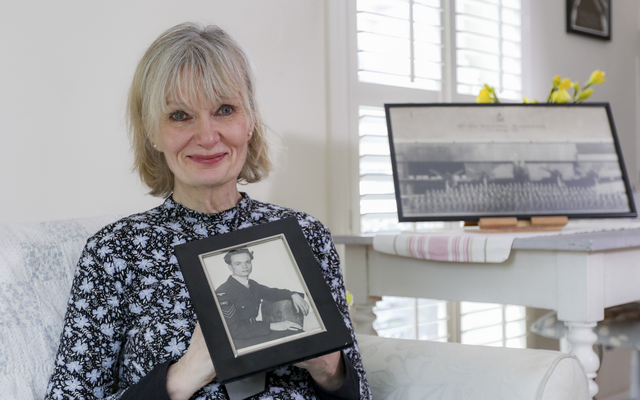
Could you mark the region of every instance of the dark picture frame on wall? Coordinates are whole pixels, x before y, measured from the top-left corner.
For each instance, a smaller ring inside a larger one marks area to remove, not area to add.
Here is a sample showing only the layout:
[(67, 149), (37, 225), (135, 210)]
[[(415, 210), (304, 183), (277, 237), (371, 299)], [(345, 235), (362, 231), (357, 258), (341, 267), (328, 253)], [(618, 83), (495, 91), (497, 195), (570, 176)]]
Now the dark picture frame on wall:
[[(175, 252), (186, 283), (210, 354), (220, 383), (226, 384), (248, 376), (340, 350), (352, 344), (352, 338), (316, 260), (296, 218), (286, 218), (275, 221), (175, 246)], [(242, 280), (235, 277), (245, 277), (247, 286), (243, 286)], [(302, 301), (304, 312), (295, 306)]]
[(566, 22), (567, 32), (588, 36), (604, 40), (611, 40), (611, 0), (566, 0)]
[(389, 104), (385, 106), (399, 222), (442, 221), (474, 221), (489, 217), (513, 217), (524, 219), (540, 216), (566, 216), (570, 218), (635, 217), (637, 213), (609, 103), (551, 104), (546, 103), (526, 104), (431, 103), (427, 104)]

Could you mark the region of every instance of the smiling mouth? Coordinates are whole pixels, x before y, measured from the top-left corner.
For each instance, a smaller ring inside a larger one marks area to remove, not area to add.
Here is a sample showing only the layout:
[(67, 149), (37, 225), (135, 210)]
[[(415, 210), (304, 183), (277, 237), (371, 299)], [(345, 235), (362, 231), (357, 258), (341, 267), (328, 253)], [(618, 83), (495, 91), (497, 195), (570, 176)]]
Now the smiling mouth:
[(191, 160), (197, 163), (202, 164), (209, 165), (214, 164), (222, 160), (226, 155), (226, 153), (216, 153), (218, 154), (210, 155), (192, 155), (187, 157), (191, 159)]

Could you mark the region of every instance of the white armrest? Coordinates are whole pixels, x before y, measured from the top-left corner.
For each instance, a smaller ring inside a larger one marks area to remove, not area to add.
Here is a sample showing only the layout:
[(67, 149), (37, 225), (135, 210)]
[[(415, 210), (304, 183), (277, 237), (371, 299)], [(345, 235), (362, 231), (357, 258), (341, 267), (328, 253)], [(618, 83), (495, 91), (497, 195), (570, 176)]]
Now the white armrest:
[(575, 400), (588, 399), (588, 387), (585, 373), (578, 359), (573, 356), (556, 351), (502, 348), (414, 340), (394, 339), (363, 335), (358, 335), (358, 342), (368, 380), (376, 400), (390, 399), (487, 400)]

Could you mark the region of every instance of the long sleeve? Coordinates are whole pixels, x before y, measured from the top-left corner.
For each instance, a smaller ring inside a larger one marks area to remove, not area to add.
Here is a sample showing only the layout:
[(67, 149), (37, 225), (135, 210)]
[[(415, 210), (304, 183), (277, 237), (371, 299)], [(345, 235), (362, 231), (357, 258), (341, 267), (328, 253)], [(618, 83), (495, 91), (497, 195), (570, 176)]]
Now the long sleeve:
[(141, 379), (162, 364), (179, 358), (187, 348), (195, 323), (195, 317), (188, 301), (188, 292), (179, 283), (180, 274), (175, 262), (157, 247), (150, 246), (137, 231), (145, 226), (118, 229), (117, 225), (109, 228), (89, 240), (79, 261), (72, 286), (56, 361), (45, 399), (59, 400), (69, 398), (100, 399), (120, 399), (128, 388), (135, 387), (140, 392), (150, 393), (166, 391), (164, 383), (159, 380)]
[(118, 278), (113, 261), (104, 265), (99, 262), (105, 254), (106, 249), (101, 253), (95, 238), (87, 244), (79, 262), (72, 287), (54, 370), (50, 380), (45, 399), (60, 399), (81, 396), (87, 399), (118, 398), (121, 393), (113, 393), (119, 355), (125, 336), (124, 310), (127, 306), (118, 289), (122, 283)]
[[(286, 300), (291, 298), (294, 292), (286, 289), (271, 288), (260, 284), (250, 279), (250, 285), (260, 299), (264, 300), (273, 301)], [(300, 295), (303, 296), (303, 294)]]
[(166, 378), (168, 367), (172, 364), (168, 361), (158, 365), (137, 383), (129, 387), (122, 395), (121, 400), (171, 400), (166, 389)]
[(270, 324), (265, 322), (256, 320), (260, 307), (260, 300), (276, 301), (290, 299), (294, 292), (284, 289), (270, 288), (260, 284), (253, 280), (249, 280), (249, 288), (245, 287), (230, 276), (227, 281), (221, 285), (216, 290), (216, 295), (226, 322), (234, 339), (244, 339), (270, 335)]

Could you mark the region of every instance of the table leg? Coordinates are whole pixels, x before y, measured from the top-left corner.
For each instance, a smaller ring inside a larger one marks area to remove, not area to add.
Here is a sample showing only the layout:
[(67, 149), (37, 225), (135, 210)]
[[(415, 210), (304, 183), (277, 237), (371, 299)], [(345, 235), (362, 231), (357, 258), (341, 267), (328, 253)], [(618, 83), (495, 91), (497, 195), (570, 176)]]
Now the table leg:
[(569, 330), (567, 338), (571, 346), (570, 354), (575, 355), (581, 362), (585, 370), (589, 386), (589, 394), (592, 399), (598, 393), (599, 389), (595, 380), (600, 363), (599, 358), (595, 351), (592, 349), (597, 340), (597, 336), (593, 329), (598, 324), (594, 323), (566, 322), (565, 323)]
[(367, 299), (366, 303), (356, 303), (352, 306), (351, 311), (352, 323), (353, 321), (355, 333), (373, 335), (377, 336), (377, 332), (374, 330), (373, 326), (376, 316), (372, 309), (381, 298), (379, 297), (370, 296)]
[(353, 304), (350, 311), (352, 321), (356, 333), (372, 335), (377, 335), (376, 331), (372, 328), (376, 317), (372, 309), (381, 298), (368, 295), (368, 259), (367, 255), (368, 247), (364, 245), (347, 245), (345, 248), (345, 266), (344, 275), (346, 288), (353, 294)]

